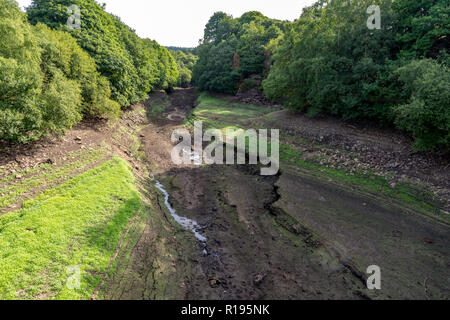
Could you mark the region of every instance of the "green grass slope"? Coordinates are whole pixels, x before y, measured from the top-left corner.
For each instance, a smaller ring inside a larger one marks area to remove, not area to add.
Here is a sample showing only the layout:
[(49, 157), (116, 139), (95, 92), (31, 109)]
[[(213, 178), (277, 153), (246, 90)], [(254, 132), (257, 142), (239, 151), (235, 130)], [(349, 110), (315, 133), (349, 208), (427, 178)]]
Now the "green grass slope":
[[(101, 279), (101, 275), (106, 272), (112, 256), (123, 231), (131, 218), (138, 214), (142, 207), (140, 195), (134, 184), (134, 177), (128, 164), (122, 159), (116, 157), (99, 166), (76, 177), (70, 181), (54, 189), (48, 190), (35, 199), (25, 203), (22, 209), (0, 217), (0, 291), (0, 299), (89, 299)], [(79, 266), (81, 273), (80, 289), (71, 290), (66, 284), (70, 274), (66, 273), (70, 266)]]

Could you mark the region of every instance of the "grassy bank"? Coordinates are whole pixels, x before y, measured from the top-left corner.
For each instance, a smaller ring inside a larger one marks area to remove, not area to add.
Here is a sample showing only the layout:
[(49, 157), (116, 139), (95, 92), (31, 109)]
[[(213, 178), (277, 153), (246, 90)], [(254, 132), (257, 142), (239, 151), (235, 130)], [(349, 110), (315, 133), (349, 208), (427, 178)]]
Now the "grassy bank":
[[(88, 299), (106, 271), (115, 248), (123, 230), (130, 219), (138, 213), (142, 205), (140, 196), (135, 187), (133, 174), (126, 162), (116, 157), (56, 188), (48, 191), (31, 201), (24, 203), (22, 210), (13, 212), (0, 218), (0, 299), (54, 298), (59, 299)], [(72, 266), (78, 266), (81, 272), (80, 289), (71, 290), (66, 285), (68, 277), (67, 268)]]
[[(280, 154), (281, 168), (291, 167), (299, 169), (308, 174), (323, 180), (333, 181), (339, 184), (349, 186), (363, 192), (390, 199), (424, 215), (442, 220), (449, 220), (448, 216), (443, 215), (439, 208), (440, 204), (433, 194), (424, 186), (406, 181), (394, 184), (390, 182), (392, 177), (378, 175), (368, 170), (352, 170), (344, 168), (335, 168), (322, 164), (324, 159), (304, 156), (305, 150), (295, 144), (302, 139), (304, 145), (313, 146), (321, 150), (321, 145), (315, 142), (305, 140), (301, 137), (290, 135), (282, 131), (280, 135)], [(237, 130), (242, 129), (277, 128), (282, 126), (275, 117), (272, 117), (273, 110), (264, 106), (258, 106), (235, 103), (223, 98), (219, 98), (203, 93), (199, 98), (199, 104), (190, 115), (187, 120), (186, 125), (192, 128), (195, 121), (203, 121), (204, 128), (211, 129), (220, 129), (224, 134), (227, 129)]]

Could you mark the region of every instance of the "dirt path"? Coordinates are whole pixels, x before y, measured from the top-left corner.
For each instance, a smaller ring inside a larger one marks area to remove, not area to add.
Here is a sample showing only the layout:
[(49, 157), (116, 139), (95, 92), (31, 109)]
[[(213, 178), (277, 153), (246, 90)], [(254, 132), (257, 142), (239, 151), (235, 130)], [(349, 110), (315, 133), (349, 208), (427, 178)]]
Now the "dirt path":
[[(446, 299), (450, 277), (448, 256), (450, 245), (448, 224), (426, 219), (407, 208), (397, 207), (379, 198), (326, 181), (287, 165), (282, 167), (281, 175), (274, 177), (260, 177), (258, 168), (248, 166), (174, 166), (170, 159), (171, 144), (170, 137), (173, 130), (182, 126), (182, 121), (195, 105), (195, 92), (191, 89), (177, 91), (170, 96), (170, 104), (162, 115), (151, 118), (151, 124), (142, 132), (144, 148), (158, 178), (170, 192), (170, 202), (179, 214), (197, 221), (203, 228), (202, 232), (207, 238), (208, 255), (204, 256), (198, 243), (192, 257), (184, 257), (194, 262), (192, 272), (186, 279), (186, 297), (192, 299), (356, 299), (375, 298)], [(379, 265), (383, 273), (383, 291), (369, 291), (365, 286), (366, 268), (371, 265)]]

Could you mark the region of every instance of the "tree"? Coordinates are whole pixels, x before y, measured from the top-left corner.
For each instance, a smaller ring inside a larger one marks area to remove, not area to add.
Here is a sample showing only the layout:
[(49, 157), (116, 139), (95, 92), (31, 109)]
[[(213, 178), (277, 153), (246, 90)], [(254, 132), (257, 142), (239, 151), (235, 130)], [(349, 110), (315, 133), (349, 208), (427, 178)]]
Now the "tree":
[(449, 68), (428, 59), (415, 60), (395, 71), (395, 75), (402, 84), (404, 92), (403, 94), (410, 97), (406, 103), (394, 107), (395, 122), (399, 128), (411, 132), (413, 136), (416, 140), (415, 145), (418, 150), (433, 150), (450, 151), (450, 72)]
[(198, 57), (193, 54), (188, 52), (186, 53), (180, 50), (172, 51), (171, 52), (177, 64), (178, 68), (179, 74), (177, 82), (177, 86), (182, 87), (187, 87), (191, 84), (192, 78), (192, 72)]
[[(176, 65), (168, 50), (148, 41), (141, 39), (117, 17), (105, 12), (103, 7), (98, 4), (93, 0), (33, 0), (32, 4), (27, 10), (29, 21), (33, 24), (42, 23), (52, 28), (68, 32), (77, 40), (79, 45), (95, 60), (99, 72), (110, 82), (112, 98), (122, 106), (133, 104), (145, 98), (149, 91), (156, 88), (166, 88), (174, 85), (178, 76)], [(80, 29), (71, 29), (66, 24), (69, 17), (68, 8), (73, 5), (79, 6), (81, 13), (81, 22)]]
[(193, 81), (201, 89), (229, 93), (235, 93), (241, 83), (247, 77), (253, 75), (263, 75), (266, 71), (266, 45), (274, 39), (279, 37), (287, 24), (280, 21), (269, 19), (257, 11), (245, 13), (242, 17), (235, 19), (222, 12), (218, 12), (213, 15), (206, 26), (202, 43), (196, 50), (199, 57), (197, 64), (193, 71)]
[(89, 116), (117, 116), (120, 111), (120, 106), (115, 102), (110, 99), (111, 93), (107, 79), (100, 75), (98, 71), (94, 60), (77, 44), (76, 40), (64, 31), (52, 30), (43, 24), (39, 24), (35, 27), (35, 31), (41, 51), (41, 68), (47, 81), (51, 81), (57, 72), (61, 71), (63, 76), (70, 80), (74, 80), (80, 85), (83, 102), (82, 105), (82, 113)]
[(450, 43), (450, 3), (446, 0), (419, 0), (415, 1), (401, 0), (393, 2), (393, 6), (398, 15), (396, 27), (397, 31), (397, 40), (401, 43), (402, 49), (401, 55), (409, 59), (424, 57), (436, 58), (441, 55), (441, 52), (449, 53)]
[[(301, 16), (285, 34), (268, 44), (273, 53), (271, 70), (263, 83), (264, 94), (270, 99), (279, 99), (288, 106), (314, 114), (320, 113), (337, 115), (347, 119), (370, 119), (411, 132), (416, 140), (416, 147), (422, 150), (448, 149), (449, 141), (447, 132), (450, 125), (448, 116), (449, 96), (443, 92), (448, 91), (448, 55), (443, 48), (448, 48), (448, 1), (434, 0), (413, 1), (363, 0), (350, 2), (345, 0), (321, 0), (304, 10)], [(382, 16), (381, 30), (369, 30), (366, 25), (368, 5), (380, 5)], [(417, 61), (426, 57), (437, 58), (442, 64), (425, 60)]]

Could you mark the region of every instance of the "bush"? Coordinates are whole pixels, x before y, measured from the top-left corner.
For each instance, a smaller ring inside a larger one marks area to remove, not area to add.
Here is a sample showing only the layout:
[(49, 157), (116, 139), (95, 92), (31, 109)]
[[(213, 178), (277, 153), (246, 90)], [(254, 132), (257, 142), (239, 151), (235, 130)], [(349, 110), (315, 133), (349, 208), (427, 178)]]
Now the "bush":
[(41, 73), (32, 65), (20, 64), (14, 59), (6, 59), (0, 56), (0, 139), (12, 141), (25, 142), (39, 138), (42, 134), (41, 130), (42, 122), (42, 111), (38, 106), (38, 96), (40, 91), (41, 81)]
[(65, 32), (51, 29), (44, 25), (38, 24), (35, 28), (36, 35), (38, 36), (38, 43), (42, 50), (41, 57), (42, 62), (41, 67), (47, 79), (52, 78), (56, 70), (62, 71), (64, 77), (71, 80), (75, 80), (81, 88), (82, 97), (83, 101), (81, 111), (84, 115), (100, 117), (105, 116), (110, 117), (114, 117), (118, 115), (120, 111), (120, 107), (118, 103), (110, 99), (111, 93), (108, 80), (99, 74), (94, 60), (79, 46), (74, 38)]
[(450, 72), (448, 68), (431, 60), (420, 60), (418, 61), (413, 61), (405, 66), (398, 69), (395, 74), (403, 85), (403, 93), (411, 97), (408, 103), (399, 105), (394, 108), (395, 122), (398, 128), (411, 132), (416, 141), (414, 146), (419, 150), (434, 150), (449, 151), (450, 147)]
[(43, 93), (40, 98), (40, 108), (42, 109), (43, 119), (43, 130), (54, 133), (60, 134), (71, 128), (82, 119), (82, 106), (81, 89), (79, 83), (73, 80), (67, 79), (59, 69), (54, 71), (51, 82), (47, 84)]
[(18, 7), (16, 1), (0, 0), (0, 139), (24, 142), (39, 138), (42, 134), (42, 111), (39, 107), (38, 101), (41, 90), (43, 77), (40, 68), (40, 52), (35, 38), (23, 12)]
[[(279, 99), (288, 106), (313, 114), (320, 113), (337, 115), (345, 119), (369, 119), (410, 132), (416, 140), (415, 145), (418, 150), (449, 150), (450, 108), (449, 91), (448, 18), (449, 8), (446, 0), (427, 1), (392, 0), (362, 0), (350, 3), (346, 0), (319, 0), (309, 8), (305, 8), (301, 16), (282, 37), (270, 43), (273, 52), (271, 69), (263, 84), (264, 93), (268, 99)], [(366, 9), (371, 4), (379, 5), (382, 13), (381, 30), (369, 30), (366, 25), (367, 18)], [(424, 57), (436, 58), (435, 62)]]

